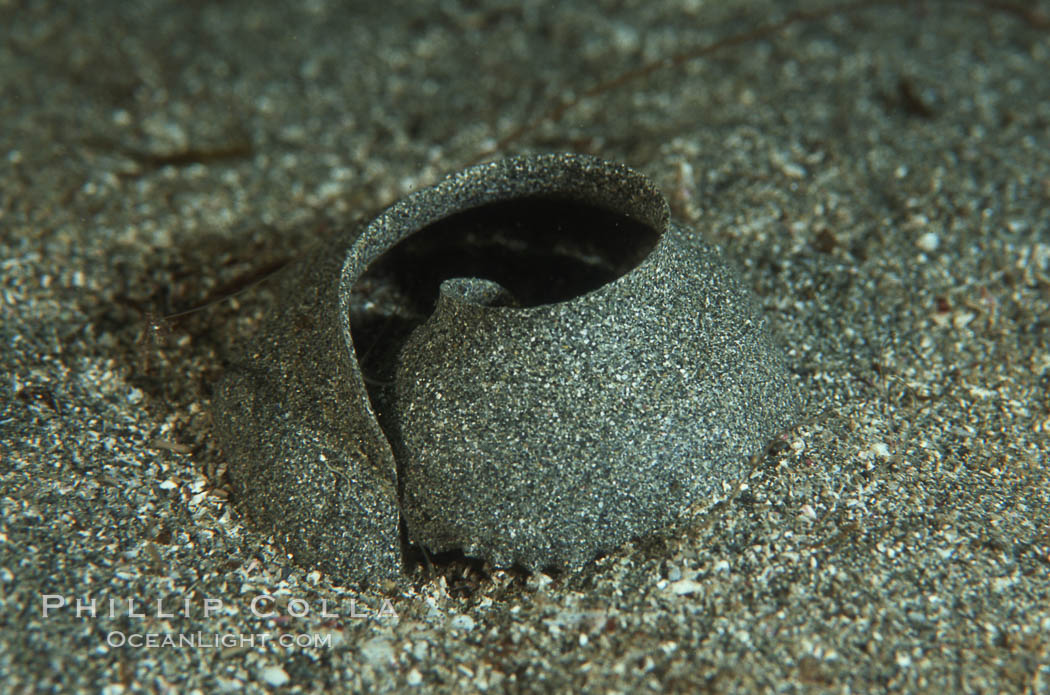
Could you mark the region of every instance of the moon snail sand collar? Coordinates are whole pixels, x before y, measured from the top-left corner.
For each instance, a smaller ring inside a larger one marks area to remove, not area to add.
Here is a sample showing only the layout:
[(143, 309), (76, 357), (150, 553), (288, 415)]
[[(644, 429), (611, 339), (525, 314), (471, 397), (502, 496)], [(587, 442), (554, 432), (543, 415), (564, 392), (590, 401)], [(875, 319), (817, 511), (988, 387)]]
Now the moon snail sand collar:
[(241, 506), (258, 527), (273, 534), (297, 561), (351, 582), (397, 577), (403, 571), (401, 521), (409, 541), (436, 551), (458, 549), (499, 566), (575, 568), (630, 539), (666, 527), (688, 507), (711, 497), (743, 474), (747, 459), (798, 418), (802, 401), (766, 322), (735, 273), (696, 231), (672, 222), (666, 201), (646, 178), (624, 166), (577, 154), (519, 157), (471, 167), (393, 204), (367, 225), (339, 236), (282, 275), (281, 302), (224, 374), (214, 400), (216, 428)]

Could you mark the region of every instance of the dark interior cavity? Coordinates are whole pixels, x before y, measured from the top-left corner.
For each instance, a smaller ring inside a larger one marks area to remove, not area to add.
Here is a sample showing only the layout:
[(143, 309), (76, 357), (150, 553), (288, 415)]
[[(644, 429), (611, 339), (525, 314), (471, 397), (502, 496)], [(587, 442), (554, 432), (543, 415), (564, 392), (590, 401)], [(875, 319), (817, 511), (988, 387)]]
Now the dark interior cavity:
[(401, 346), (414, 328), (426, 321), (434, 308), (441, 282), (453, 278), (479, 278), (499, 283), (512, 297), (505, 304), (527, 307), (566, 301), (596, 289), (629, 272), (648, 255), (658, 240), (659, 230), (619, 213), (576, 201), (535, 197), (499, 202), (460, 212), (436, 222), (400, 242), (371, 265), (352, 290), (350, 324), (357, 355), (373, 405), (382, 424), (392, 392), (392, 383)]

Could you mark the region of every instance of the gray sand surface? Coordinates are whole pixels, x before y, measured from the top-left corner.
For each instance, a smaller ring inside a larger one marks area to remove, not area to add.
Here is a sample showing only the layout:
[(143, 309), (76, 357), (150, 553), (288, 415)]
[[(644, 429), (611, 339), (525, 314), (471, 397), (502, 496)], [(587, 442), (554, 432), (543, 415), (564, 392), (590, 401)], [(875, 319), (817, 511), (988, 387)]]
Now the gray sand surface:
[[(433, 691), (446, 692), (1050, 692), (1050, 6), (957, 0), (889, 3), (820, 14), (818, 2), (566, 2), (546, 11), (493, 2), (273, 3), (151, 1), (90, 3), (0, 2), (0, 681), (11, 692)], [(735, 264), (774, 324), (807, 403), (807, 419), (751, 462), (748, 478), (664, 533), (638, 540), (572, 573), (528, 574), (454, 558), (415, 568), (405, 581), (346, 587), (290, 561), (276, 544), (247, 525), (233, 500), (210, 417), (211, 390), (233, 351), (279, 303), (269, 282), (250, 282), (409, 192), (481, 158), (565, 150), (624, 162), (654, 179), (679, 221), (694, 225)], [(718, 50), (588, 92), (644, 64), (721, 42)], [(812, 12), (774, 32), (734, 40), (797, 10)], [(132, 646), (147, 635), (197, 640), (190, 646)], [(504, 137), (575, 97), (572, 106), (509, 141)], [(158, 319), (243, 289), (237, 296), (180, 318)], [(259, 596), (276, 596), (276, 616), (250, 610)], [(75, 609), (94, 598), (96, 616)]]

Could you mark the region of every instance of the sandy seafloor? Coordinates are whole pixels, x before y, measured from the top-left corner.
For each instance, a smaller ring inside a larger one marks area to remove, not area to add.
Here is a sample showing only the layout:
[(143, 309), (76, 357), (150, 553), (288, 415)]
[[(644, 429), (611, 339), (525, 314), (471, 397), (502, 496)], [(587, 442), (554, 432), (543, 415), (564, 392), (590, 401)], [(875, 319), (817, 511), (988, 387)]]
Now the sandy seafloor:
[[(94, 3), (0, 2), (0, 510), (0, 689), (9, 692), (435, 691), (442, 692), (1050, 692), (1050, 300), (1050, 8), (979, 2), (905, 2), (806, 20), (594, 94), (510, 143), (501, 139), (564, 99), (648, 62), (728, 38), (821, 2), (565, 2), (544, 10), (496, 2), (276, 3), (152, 1)], [(683, 222), (695, 225), (737, 265), (775, 325), (809, 403), (807, 419), (755, 463), (748, 479), (668, 530), (600, 558), (577, 574), (529, 575), (453, 560), (410, 576), (404, 586), (346, 587), (296, 564), (241, 521), (212, 432), (209, 395), (232, 349), (278, 301), (264, 283), (204, 311), (162, 324), (150, 318), (207, 302), (478, 156), (577, 150), (624, 162), (653, 177)], [(192, 648), (114, 646), (114, 635), (196, 635), (270, 635), (271, 640)], [(95, 619), (64, 607), (42, 617), (44, 594), (97, 599)], [(249, 602), (263, 593), (281, 597), (281, 618), (254, 617)], [(328, 647), (281, 646), (280, 634), (331, 637)], [(135, 601), (146, 617), (107, 614), (110, 599)], [(398, 617), (353, 618), (349, 609), (374, 610), (387, 597)], [(223, 606), (205, 618), (206, 598)]]

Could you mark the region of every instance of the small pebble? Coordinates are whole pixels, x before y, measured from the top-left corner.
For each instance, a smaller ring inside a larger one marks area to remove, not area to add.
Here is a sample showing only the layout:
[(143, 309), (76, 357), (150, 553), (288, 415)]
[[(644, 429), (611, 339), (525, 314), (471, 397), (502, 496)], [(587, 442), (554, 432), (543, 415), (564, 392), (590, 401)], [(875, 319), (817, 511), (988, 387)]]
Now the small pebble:
[(449, 627), (455, 630), (471, 631), (475, 626), (475, 621), (468, 615), (463, 614), (454, 616), (449, 622)]
[(702, 590), (703, 585), (700, 583), (690, 579), (683, 579), (673, 583), (668, 587), (670, 592), (677, 595), (684, 595), (696, 593)]
[(917, 238), (917, 246), (922, 250), (928, 252), (934, 252), (939, 246), (939, 239), (938, 235), (932, 232), (926, 232)]
[(288, 683), (290, 679), (286, 671), (282, 668), (278, 666), (268, 666), (260, 670), (259, 674), (260, 680), (273, 687), (280, 687)]
[(360, 650), (362, 658), (368, 663), (375, 665), (383, 663), (392, 663), (396, 659), (393, 647), (388, 640), (381, 638), (374, 638), (363, 645)]

